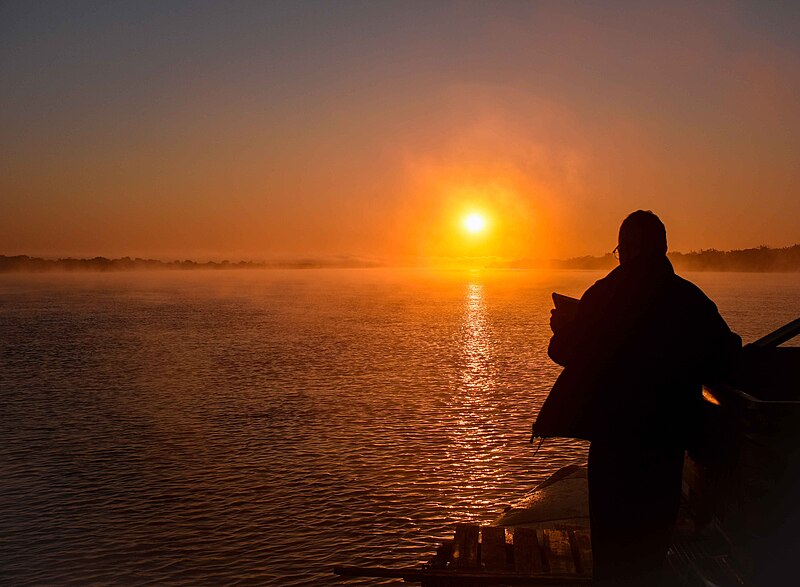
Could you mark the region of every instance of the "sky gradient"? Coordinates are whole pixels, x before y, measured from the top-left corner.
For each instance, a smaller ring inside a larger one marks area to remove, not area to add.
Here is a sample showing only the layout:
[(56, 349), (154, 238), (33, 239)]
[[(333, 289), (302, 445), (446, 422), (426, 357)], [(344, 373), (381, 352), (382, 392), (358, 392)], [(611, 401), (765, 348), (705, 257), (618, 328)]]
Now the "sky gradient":
[[(664, 219), (673, 251), (792, 245), (800, 240), (800, 9), (793, 3), (502, 2), (222, 2), (74, 2), (52, 3), (3, 2), (0, 9), (0, 254), (142, 256), (163, 258), (234, 259), (352, 256), (385, 260), (477, 256), (562, 258), (611, 251), (621, 219), (636, 208), (652, 209)], [(487, 215), (489, 230), (478, 238), (461, 230), (463, 216), (476, 209)]]

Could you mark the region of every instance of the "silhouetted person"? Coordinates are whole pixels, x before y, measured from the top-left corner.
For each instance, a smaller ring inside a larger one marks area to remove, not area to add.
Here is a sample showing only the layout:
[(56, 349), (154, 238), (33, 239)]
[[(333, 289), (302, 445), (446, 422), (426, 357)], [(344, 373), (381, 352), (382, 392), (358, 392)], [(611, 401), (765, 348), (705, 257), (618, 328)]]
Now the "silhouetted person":
[(742, 340), (732, 333), (715, 306), (699, 288), (676, 275), (666, 255), (667, 245), (665, 227), (654, 213), (640, 210), (629, 215), (620, 226), (618, 248), (620, 265), (586, 291), (573, 318), (553, 309), (551, 320), (553, 334), (547, 354), (564, 368), (533, 425), (536, 437), (572, 437), (591, 441), (588, 471), (594, 582), (599, 585), (658, 585), (678, 511), (684, 452), (697, 425), (702, 399), (701, 382), (709, 382), (724, 372), (736, 357)]

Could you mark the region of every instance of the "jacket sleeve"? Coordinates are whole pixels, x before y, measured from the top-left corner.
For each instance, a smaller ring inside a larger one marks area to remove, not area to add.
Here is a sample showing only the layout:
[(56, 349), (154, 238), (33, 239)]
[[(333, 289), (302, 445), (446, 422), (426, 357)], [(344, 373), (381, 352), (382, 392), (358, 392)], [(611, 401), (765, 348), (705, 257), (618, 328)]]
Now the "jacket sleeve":
[(701, 339), (703, 345), (699, 352), (701, 377), (704, 383), (722, 378), (730, 373), (738, 360), (742, 349), (742, 341), (740, 336), (732, 331), (720, 314), (715, 304), (704, 295), (701, 306), (701, 315), (698, 321), (702, 325), (703, 335)]

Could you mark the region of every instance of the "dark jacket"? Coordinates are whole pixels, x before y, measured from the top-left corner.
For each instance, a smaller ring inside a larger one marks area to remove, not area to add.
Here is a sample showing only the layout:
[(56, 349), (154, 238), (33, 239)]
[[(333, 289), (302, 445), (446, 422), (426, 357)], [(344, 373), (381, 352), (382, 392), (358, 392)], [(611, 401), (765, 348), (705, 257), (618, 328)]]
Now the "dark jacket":
[(715, 380), (730, 367), (741, 347), (741, 339), (730, 330), (713, 303), (698, 287), (676, 275), (666, 256), (636, 258), (618, 267), (588, 289), (581, 299), (575, 320), (555, 333), (550, 341), (548, 355), (564, 368), (541, 410), (533, 427), (534, 435), (542, 437), (569, 437), (590, 440), (621, 437), (669, 437), (686, 443), (699, 416), (702, 399), (702, 383)]

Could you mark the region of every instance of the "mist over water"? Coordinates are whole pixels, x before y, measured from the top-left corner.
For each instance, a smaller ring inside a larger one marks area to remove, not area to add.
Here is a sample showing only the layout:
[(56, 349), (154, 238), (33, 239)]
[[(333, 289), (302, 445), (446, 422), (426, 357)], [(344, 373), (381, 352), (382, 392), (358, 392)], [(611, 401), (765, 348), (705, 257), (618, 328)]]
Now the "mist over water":
[[(0, 275), (0, 437), (0, 577), (5, 584), (222, 584), (301, 585), (340, 584), (329, 572), (335, 563), (415, 565), (427, 559), (458, 520), (491, 521), (511, 502), (562, 465), (586, 460), (584, 443), (548, 440), (535, 458), (528, 442), (530, 424), (560, 369), (546, 357), (551, 291), (577, 296), (602, 273), (513, 271), (447, 272), (373, 270), (310, 270), (38, 275)], [(688, 275), (714, 299), (730, 325), (749, 341), (800, 315), (800, 276), (793, 274), (702, 274)]]

